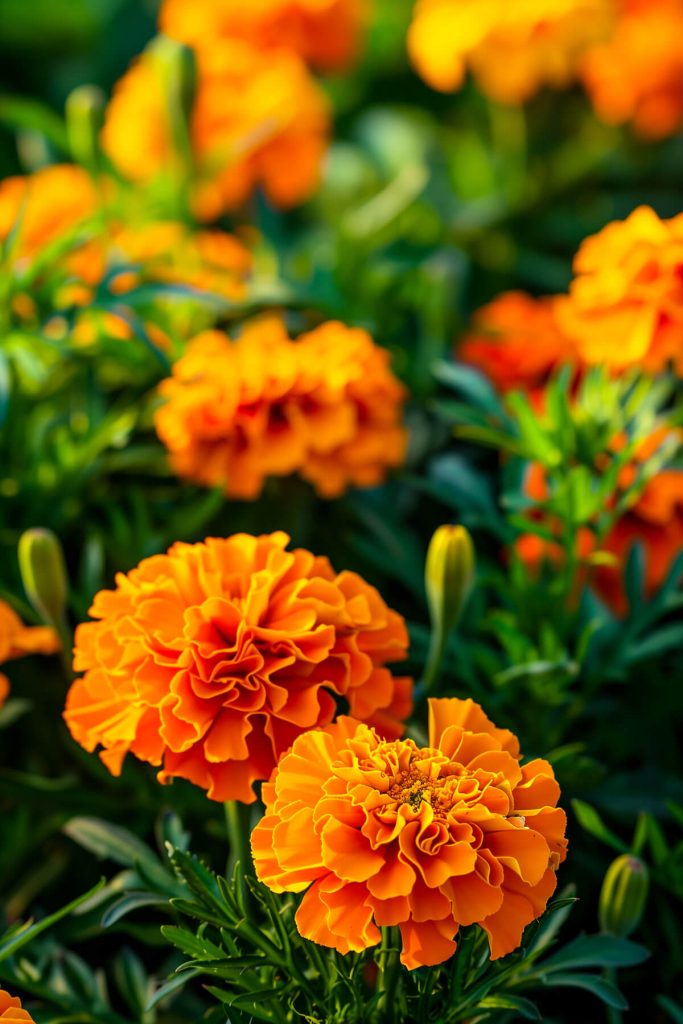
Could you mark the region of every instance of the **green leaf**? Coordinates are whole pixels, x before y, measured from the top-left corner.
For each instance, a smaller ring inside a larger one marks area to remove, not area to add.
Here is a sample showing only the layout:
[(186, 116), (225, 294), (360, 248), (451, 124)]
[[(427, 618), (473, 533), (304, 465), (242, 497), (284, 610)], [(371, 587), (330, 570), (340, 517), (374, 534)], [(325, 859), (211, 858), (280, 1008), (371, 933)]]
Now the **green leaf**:
[(530, 1000), (522, 997), (503, 995), (496, 995), (487, 997), (478, 1003), (474, 1012), (477, 1017), (480, 1010), (514, 1010), (523, 1020), (529, 1020), (540, 1021), (543, 1019), (536, 1005)]
[(6, 95), (0, 95), (0, 121), (14, 129), (35, 131), (43, 135), (59, 149), (68, 154), (69, 148), (65, 125), (60, 117), (47, 106), (36, 100)]
[(11, 933), (4, 941), (0, 942), (0, 962), (13, 955), (39, 935), (70, 914), (83, 903), (100, 890), (106, 883), (106, 879), (102, 878), (94, 887), (56, 912), (36, 923), (28, 922)]
[(622, 840), (605, 825), (597, 811), (592, 806), (578, 799), (573, 799), (572, 806), (579, 823), (584, 830), (621, 853), (628, 852), (628, 847)]
[(558, 974), (542, 975), (542, 982), (548, 987), (571, 987), (583, 989), (590, 992), (607, 1005), (618, 1010), (628, 1010), (628, 1003), (618, 989), (610, 982), (596, 975), (576, 973)]
[(623, 938), (600, 934), (591, 936), (585, 935), (578, 937), (543, 962), (542, 967), (543, 971), (550, 971), (589, 967), (630, 967), (643, 963), (650, 955), (647, 948)]
[(128, 893), (106, 910), (102, 917), (101, 924), (103, 928), (108, 928), (135, 910), (147, 906), (161, 906), (168, 907), (168, 900), (156, 893), (140, 891)]
[(198, 977), (202, 972), (193, 968), (190, 968), (180, 973), (174, 975), (157, 989), (148, 1001), (146, 1007), (146, 1011), (151, 1011), (167, 998), (186, 986), (192, 979)]
[(671, 999), (665, 996), (661, 995), (657, 997), (657, 1003), (669, 1016), (674, 1023), (675, 1024), (683, 1024), (683, 1007), (677, 1004)]

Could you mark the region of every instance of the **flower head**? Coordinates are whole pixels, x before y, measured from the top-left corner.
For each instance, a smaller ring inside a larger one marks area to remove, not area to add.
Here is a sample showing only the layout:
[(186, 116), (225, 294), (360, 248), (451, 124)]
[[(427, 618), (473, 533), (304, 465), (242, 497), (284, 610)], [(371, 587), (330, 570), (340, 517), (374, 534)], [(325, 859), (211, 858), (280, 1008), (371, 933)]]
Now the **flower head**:
[(97, 193), (90, 176), (81, 167), (65, 164), (44, 167), (30, 175), (9, 177), (0, 182), (0, 241), (5, 241), (13, 233), (12, 252), (13, 260), (22, 265), (46, 247), (67, 238), (97, 210)]
[[(0, 664), (24, 656), (34, 654), (54, 654), (60, 649), (60, 642), (55, 630), (49, 627), (39, 626), (25, 626), (19, 617), (7, 603), (0, 599)], [(0, 672), (0, 707), (9, 693), (9, 684), (6, 677)]]
[(401, 734), (401, 722), (411, 711), (411, 681), (393, 677), (385, 665), (405, 658), (408, 637), (402, 617), (388, 608), (376, 590), (352, 572), (335, 573), (327, 560), (301, 549), (286, 551), (289, 538), (283, 532), (259, 537), (242, 534), (192, 545), (177, 543), (166, 554), (148, 558), (128, 574), (118, 574), (115, 590), (97, 593), (90, 613), (96, 621), (83, 624), (77, 629), (74, 668), (85, 675), (75, 681), (68, 694), (65, 719), (74, 738), (89, 751), (102, 746), (101, 759), (117, 775), (128, 752), (160, 768), (160, 781), (183, 777), (206, 789), (211, 799), (254, 801), (252, 782), (267, 778), (278, 759), (302, 731), (331, 722), (336, 712), (336, 697), (344, 699), (354, 716), (374, 722), (388, 735)]
[(5, 1022), (5, 1024), (34, 1024), (33, 1018), (26, 1010), (22, 1009), (21, 1000), (17, 997), (12, 997), (7, 991), (0, 989), (0, 1022)]
[(370, 727), (345, 717), (330, 728), (302, 734), (279, 763), (263, 793), (267, 813), (251, 834), (257, 876), (274, 891), (306, 892), (296, 916), (298, 930), (305, 937), (343, 953), (362, 950), (380, 941), (379, 926), (399, 925), (403, 943), (402, 961), (409, 969), (443, 962), (455, 951), (458, 928), (476, 923), (486, 929), (493, 959), (506, 955), (520, 944), (524, 927), (541, 914), (556, 885), (555, 870), (566, 854), (565, 813), (556, 807), (560, 791), (548, 762), (539, 759), (520, 767), (518, 742), (509, 731), (496, 728), (473, 700), (430, 699), (429, 745), (422, 749), (412, 739), (385, 741)]
[(582, 71), (582, 79), (598, 115), (609, 124), (632, 123), (636, 133), (646, 138), (661, 138), (674, 134), (683, 124), (683, 3), (679, 0), (621, 0), (616, 28), (610, 39), (590, 50), (585, 59)]
[(224, 483), (227, 495), (242, 498), (257, 498), (267, 477), (300, 473), (325, 497), (336, 497), (350, 485), (373, 486), (383, 481), (388, 469), (402, 464), (407, 436), (400, 420), (405, 391), (390, 371), (388, 353), (375, 345), (367, 332), (335, 322), (326, 323), (292, 342), (279, 318), (267, 317), (251, 322), (235, 342), (219, 331), (206, 332), (194, 338), (159, 391), (166, 400), (156, 414), (156, 429), (171, 453), (172, 463), (179, 475), (212, 486)]
[[(307, 199), (317, 187), (322, 157), (326, 148), (329, 115), (326, 100), (297, 55), (284, 49), (264, 51), (235, 38), (216, 47), (197, 51), (197, 87), (189, 125), (190, 142), (193, 155), (192, 204), (199, 219), (210, 220), (245, 201), (259, 185), (276, 206), (288, 207)], [(118, 83), (107, 111), (102, 137), (103, 148), (120, 171), (134, 182), (150, 182), (176, 167), (182, 159), (176, 150), (160, 72), (153, 54), (148, 50), (134, 63)]]
[(160, 13), (160, 28), (166, 35), (197, 48), (220, 45), (225, 40), (240, 38), (265, 49), (282, 47), (298, 54), (308, 63), (322, 70), (341, 70), (352, 61), (358, 48), (366, 0), (248, 0), (196, 0), (191, 5), (184, 0), (164, 0)]
[(421, 76), (434, 88), (447, 92), (461, 88), (467, 69), (471, 70), (480, 88), (493, 99), (508, 103), (523, 103), (544, 86), (565, 87), (576, 77), (581, 59), (589, 46), (601, 40), (608, 33), (611, 23), (613, 0), (520, 0), (513, 4), (506, 0), (418, 0), (408, 38), (408, 48), (413, 63)]
[(581, 358), (590, 364), (604, 365), (618, 370), (639, 365), (652, 373), (663, 369), (672, 360), (679, 373), (683, 373), (683, 214), (664, 221), (649, 207), (640, 206), (624, 221), (611, 222), (601, 231), (583, 242), (574, 261), (575, 277), (568, 297), (557, 301), (557, 314), (560, 327), (574, 342)]
[(458, 358), (482, 371), (502, 394), (515, 390), (522, 390), (536, 397), (540, 396), (551, 374), (563, 364), (574, 364), (576, 360), (575, 346), (560, 330), (555, 313), (556, 297), (535, 298), (523, 292), (508, 292), (502, 294), (475, 313), (471, 329), (460, 344), (457, 351)]

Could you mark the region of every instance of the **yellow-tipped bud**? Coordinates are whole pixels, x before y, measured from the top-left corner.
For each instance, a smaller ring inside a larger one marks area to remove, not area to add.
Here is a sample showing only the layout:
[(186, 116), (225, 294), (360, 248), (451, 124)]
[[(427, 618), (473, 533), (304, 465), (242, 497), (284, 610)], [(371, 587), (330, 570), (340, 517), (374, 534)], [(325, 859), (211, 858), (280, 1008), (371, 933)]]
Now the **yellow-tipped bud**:
[(55, 534), (46, 529), (34, 528), (23, 533), (20, 539), (18, 548), (19, 564), (23, 585), (31, 604), (46, 622), (58, 628), (63, 625), (68, 589), (67, 576), (62, 548)]
[(436, 530), (429, 545), (425, 569), (425, 583), (428, 602), (433, 625), (448, 635), (457, 622), (473, 585), (475, 566), (475, 549), (470, 535), (465, 527), (457, 525), (443, 525)]
[(103, 120), (103, 113), (106, 99), (102, 90), (94, 85), (83, 85), (74, 89), (67, 98), (65, 110), (67, 132), (70, 150), (74, 160), (91, 171), (96, 169), (99, 156), (98, 139)]
[(473, 585), (475, 572), (475, 551), (471, 536), (465, 527), (457, 525), (443, 525), (436, 530), (430, 542), (425, 565), (425, 585), (432, 626), (432, 632), (428, 662), (424, 676), (426, 689), (432, 686), (438, 674), (449, 636), (458, 621)]
[(649, 875), (647, 867), (640, 859), (630, 854), (623, 854), (614, 860), (606, 872), (601, 891), (599, 902), (599, 920), (602, 931), (620, 937), (628, 937), (638, 927), (645, 911), (649, 888)]

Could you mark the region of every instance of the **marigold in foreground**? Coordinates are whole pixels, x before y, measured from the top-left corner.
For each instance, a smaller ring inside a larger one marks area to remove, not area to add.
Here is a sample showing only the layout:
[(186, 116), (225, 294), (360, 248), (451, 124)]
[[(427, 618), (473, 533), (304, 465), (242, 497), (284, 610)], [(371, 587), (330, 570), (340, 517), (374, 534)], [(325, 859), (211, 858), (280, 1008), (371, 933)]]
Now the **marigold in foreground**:
[(513, 390), (523, 390), (539, 401), (545, 386), (553, 372), (563, 365), (576, 363), (575, 346), (561, 331), (555, 318), (555, 297), (535, 298), (523, 292), (508, 292), (502, 294), (475, 313), (470, 330), (458, 347), (457, 355), (460, 360), (481, 370), (492, 382), (498, 391), (504, 394)]
[(674, 134), (683, 123), (683, 0), (621, 0), (616, 30), (609, 40), (591, 50), (585, 59), (582, 74), (584, 84), (599, 117), (610, 124), (632, 123), (636, 132), (646, 138), (661, 138)]
[(306, 892), (295, 918), (302, 936), (343, 953), (362, 950), (379, 942), (381, 926), (398, 925), (402, 936), (402, 963), (410, 969), (441, 963), (454, 953), (459, 927), (479, 923), (488, 934), (492, 959), (502, 957), (519, 946), (525, 926), (542, 914), (556, 886), (556, 868), (566, 855), (565, 813), (556, 806), (560, 793), (550, 763), (539, 759), (520, 767), (518, 742), (510, 731), (496, 728), (473, 700), (429, 700), (429, 747), (419, 748), (412, 739), (385, 741), (370, 727), (345, 717), (333, 726), (301, 735), (280, 762), (262, 793), (267, 813), (251, 834), (256, 874), (272, 891)]
[(119, 774), (127, 752), (160, 768), (159, 780), (182, 777), (205, 789), (211, 799), (254, 801), (253, 783), (268, 777), (277, 761), (302, 731), (331, 722), (336, 712), (335, 696), (344, 699), (353, 715), (376, 724), (385, 735), (398, 736), (411, 709), (411, 680), (393, 677), (385, 665), (405, 658), (408, 640), (403, 618), (388, 608), (376, 590), (352, 572), (335, 573), (327, 560), (300, 549), (287, 552), (288, 535), (277, 533), (258, 537), (242, 534), (192, 545), (177, 543), (166, 554), (148, 558), (129, 573), (117, 575), (115, 590), (98, 592), (89, 613), (96, 619), (77, 628), (74, 669), (85, 674), (70, 687), (64, 716), (73, 738), (89, 751), (102, 746), (101, 759), (113, 774)]
[(0, 989), (0, 1020), (6, 1024), (35, 1024), (32, 1017), (26, 1010), (22, 1009), (22, 1005), (19, 997), (12, 997), (7, 991)]
[(576, 344), (580, 357), (590, 364), (604, 365), (618, 370), (631, 366), (641, 366), (649, 372), (659, 372), (672, 361), (679, 374), (683, 374), (683, 213), (669, 220), (662, 220), (650, 207), (640, 206), (624, 221), (612, 222), (597, 234), (586, 239), (580, 248), (574, 262), (575, 277), (568, 297), (557, 301), (557, 314), (560, 327)]
[(480, 88), (493, 99), (507, 103), (525, 102), (543, 86), (566, 87), (576, 77), (581, 60), (588, 47), (602, 40), (609, 32), (612, 22), (613, 0), (528, 0), (511, 4), (508, 0), (418, 0), (408, 38), (408, 50), (416, 70), (431, 87), (447, 92), (461, 88), (468, 69), (472, 72)]
[[(7, 603), (0, 599), (0, 665), (10, 660), (37, 653), (50, 655), (57, 652), (60, 648), (59, 638), (51, 627), (39, 626), (25, 626), (19, 617)], [(5, 675), (0, 672), (0, 706), (2, 706), (9, 692), (9, 683)]]
[[(197, 51), (198, 82), (189, 128), (193, 157), (192, 203), (197, 217), (208, 221), (246, 201), (259, 185), (275, 205), (287, 208), (308, 198), (318, 185), (321, 163), (326, 149), (329, 117), (327, 102), (298, 55), (282, 49), (265, 52), (234, 38), (218, 47)], [(168, 173), (183, 175), (181, 155), (175, 151), (166, 94), (154, 52), (145, 51), (119, 81), (109, 105), (102, 134), (102, 146), (116, 167), (134, 182), (150, 182)]]
[(190, 342), (184, 356), (175, 364), (172, 377), (163, 382), (159, 391), (166, 400), (155, 416), (156, 429), (171, 453), (172, 464), (179, 475), (210, 486), (223, 484), (229, 496), (248, 499), (258, 497), (267, 477), (298, 473), (326, 497), (336, 497), (350, 485), (373, 486), (383, 481), (389, 468), (402, 464), (407, 437), (400, 418), (405, 391), (390, 371), (388, 352), (375, 345), (366, 331), (330, 321), (292, 342), (278, 317), (266, 317), (250, 323), (235, 343), (218, 330), (203, 333)]
[(241, 38), (263, 48), (281, 47), (297, 53), (306, 61), (322, 70), (336, 71), (345, 68), (352, 61), (358, 50), (366, 0), (247, 0), (195, 0), (189, 5), (186, 0), (164, 0), (159, 15), (160, 28), (166, 35), (195, 47), (220, 45), (224, 39)]

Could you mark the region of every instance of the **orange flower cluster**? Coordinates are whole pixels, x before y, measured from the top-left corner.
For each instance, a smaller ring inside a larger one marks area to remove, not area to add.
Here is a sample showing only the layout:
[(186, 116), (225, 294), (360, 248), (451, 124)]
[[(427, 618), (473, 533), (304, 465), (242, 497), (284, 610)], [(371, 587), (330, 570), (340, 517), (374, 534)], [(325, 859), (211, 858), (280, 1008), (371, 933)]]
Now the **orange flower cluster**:
[(609, 124), (632, 123), (637, 133), (647, 138), (661, 138), (671, 135), (683, 125), (683, 0), (620, 0), (618, 20), (613, 37), (588, 52), (582, 70), (583, 82), (599, 116)]
[(624, 221), (612, 222), (597, 234), (583, 241), (574, 262), (575, 277), (568, 297), (557, 301), (557, 316), (560, 327), (574, 342), (581, 359), (592, 365), (605, 365), (616, 370), (639, 365), (649, 372), (660, 372), (671, 360), (679, 373), (683, 375), (683, 213), (669, 220), (661, 220), (650, 207), (640, 206)]
[(298, 473), (326, 497), (336, 497), (350, 485), (373, 486), (383, 481), (388, 469), (402, 464), (407, 438), (400, 419), (404, 390), (389, 369), (389, 353), (375, 345), (367, 332), (330, 321), (292, 342), (278, 317), (266, 317), (250, 323), (235, 342), (219, 331), (206, 332), (194, 338), (159, 391), (166, 401), (157, 411), (155, 423), (159, 435), (168, 448), (177, 474), (210, 486), (224, 484), (228, 496), (250, 499), (259, 496), (267, 477)]
[(554, 297), (535, 298), (523, 292), (506, 292), (475, 313), (470, 331), (458, 346), (457, 355), (460, 360), (482, 371), (502, 394), (515, 390), (524, 390), (539, 402), (546, 383), (554, 371), (564, 364), (576, 364), (575, 347), (559, 328), (556, 317)]
[(488, 934), (492, 959), (502, 957), (519, 946), (525, 926), (541, 915), (556, 886), (556, 869), (566, 854), (565, 813), (556, 806), (560, 793), (550, 763), (539, 759), (520, 767), (518, 742), (510, 731), (496, 728), (473, 700), (429, 700), (429, 746), (421, 749), (412, 739), (385, 741), (370, 727), (345, 717), (329, 728), (301, 735), (280, 762), (262, 793), (267, 811), (251, 835), (256, 874), (272, 891), (306, 892), (295, 918), (301, 935), (343, 953), (362, 950), (379, 942), (381, 926), (399, 925), (402, 938), (402, 963), (409, 969), (441, 963), (454, 953), (459, 927), (478, 923)]
[(289, 538), (283, 533), (257, 537), (242, 534), (193, 545), (176, 543), (167, 554), (148, 558), (126, 575), (118, 574), (115, 590), (98, 593), (89, 612), (96, 620), (77, 629), (74, 668), (85, 673), (70, 688), (64, 717), (74, 739), (90, 752), (101, 744), (101, 759), (113, 774), (119, 774), (127, 752), (160, 768), (160, 782), (180, 776), (207, 790), (211, 799), (254, 801), (252, 783), (267, 778), (280, 757), (302, 731), (330, 723), (336, 712), (335, 697), (343, 697), (354, 716), (375, 723), (385, 735), (401, 735), (401, 722), (411, 711), (411, 680), (393, 677), (385, 665), (405, 658), (408, 641), (404, 620), (386, 606), (377, 591), (352, 572), (335, 573), (327, 560), (303, 550), (286, 551)]
[(81, 167), (65, 164), (58, 164), (40, 169), (31, 175), (10, 177), (0, 182), (0, 241), (4, 241), (13, 233), (12, 261), (19, 269), (50, 245), (68, 240), (96, 211), (98, 206), (97, 192), (91, 178)]
[[(52, 654), (60, 650), (60, 644), (56, 633), (52, 628), (39, 626), (33, 627), (24, 626), (20, 619), (9, 605), (0, 598), (0, 665), (10, 660), (35, 653)], [(9, 692), (9, 683), (5, 675), (0, 672), (0, 707), (3, 704)]]
[(0, 989), (0, 1022), (5, 1022), (5, 1024), (35, 1024), (33, 1019), (27, 1011), (22, 1008), (21, 1001), (16, 997), (12, 997), (7, 991)]
[[(329, 120), (327, 102), (298, 55), (285, 49), (266, 51), (239, 39), (229, 39), (197, 50), (197, 89), (190, 120), (190, 139), (193, 155), (192, 201), (195, 214), (202, 220), (210, 220), (244, 202), (259, 185), (275, 205), (287, 207), (307, 199), (318, 184), (321, 161), (326, 148)], [(102, 134), (102, 147), (118, 169), (133, 182), (150, 182), (179, 164), (162, 75), (155, 55), (149, 50), (141, 55), (117, 84), (107, 112)]]
[(195, 0), (189, 5), (186, 0), (164, 0), (159, 17), (160, 30), (165, 34), (191, 46), (201, 46), (224, 39), (237, 38), (245, 40), (263, 49), (284, 48), (298, 54), (308, 63), (322, 70), (335, 71), (348, 67), (358, 50), (366, 0), (248, 0)]
[(607, 37), (612, 24), (613, 0), (528, 0), (512, 3), (507, 0), (418, 0), (408, 38), (408, 51), (417, 71), (431, 87), (447, 92), (461, 88), (468, 68), (480, 87), (491, 98), (506, 103), (523, 103), (544, 86), (564, 87), (577, 76), (582, 58), (589, 47)]
[[(643, 546), (645, 557), (645, 595), (652, 597), (663, 583), (683, 546), (683, 471), (671, 468), (659, 472), (649, 479), (636, 501), (616, 522), (601, 543), (601, 550), (613, 555), (614, 565), (601, 564), (589, 573), (598, 594), (617, 615), (624, 615), (629, 609), (623, 583), (623, 570), (630, 551), (636, 542)], [(545, 562), (556, 563), (563, 558), (563, 550), (559, 542), (550, 541), (535, 534), (524, 534), (518, 539), (515, 550), (527, 567), (537, 570)], [(623, 469), (620, 476), (617, 499), (623, 495), (636, 479), (643, 465), (673, 432), (667, 427), (660, 427), (639, 447), (632, 462)], [(548, 490), (542, 466), (532, 464), (527, 475), (524, 488), (528, 496), (541, 503), (548, 498)], [(587, 527), (581, 530), (577, 539), (578, 555), (583, 560), (589, 559), (596, 549), (596, 535)], [(612, 447), (616, 450), (622, 441), (618, 439)], [(543, 523), (547, 527), (554, 529), (554, 523)], [(678, 433), (683, 443), (683, 433)]]

